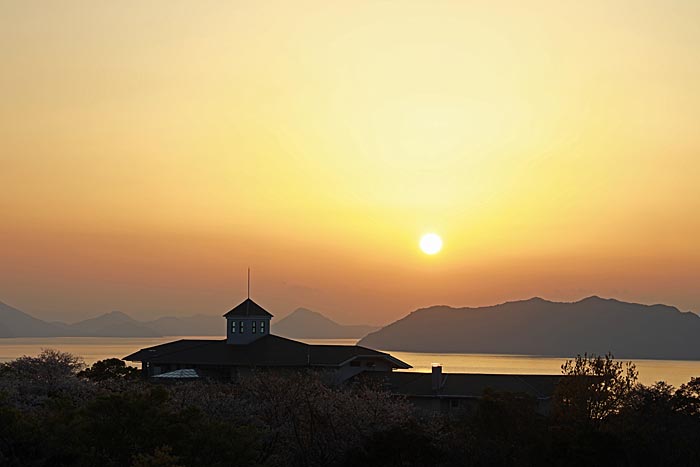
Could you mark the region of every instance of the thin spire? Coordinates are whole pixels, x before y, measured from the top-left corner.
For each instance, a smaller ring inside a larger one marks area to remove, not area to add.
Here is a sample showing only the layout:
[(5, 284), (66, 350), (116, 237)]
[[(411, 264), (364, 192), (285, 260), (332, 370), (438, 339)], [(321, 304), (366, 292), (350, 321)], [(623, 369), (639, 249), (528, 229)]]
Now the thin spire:
[(250, 268), (248, 268), (248, 278), (247, 293), (247, 297), (249, 300), (250, 296)]

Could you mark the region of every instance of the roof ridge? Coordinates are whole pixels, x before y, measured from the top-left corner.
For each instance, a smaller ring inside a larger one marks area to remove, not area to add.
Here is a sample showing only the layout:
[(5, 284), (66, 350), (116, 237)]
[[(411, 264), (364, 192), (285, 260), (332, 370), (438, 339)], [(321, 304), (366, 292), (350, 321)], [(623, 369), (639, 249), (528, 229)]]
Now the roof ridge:
[(243, 302), (240, 303), (223, 315), (224, 317), (235, 316), (262, 316), (272, 318), (273, 316), (271, 313), (250, 298), (246, 298)]
[(194, 348), (201, 347), (205, 345), (223, 341), (226, 339), (211, 339), (207, 340), (203, 339), (182, 339), (175, 341), (166, 343), (142, 349), (122, 359), (124, 360), (143, 351), (148, 351), (156, 348), (157, 347), (163, 346), (174, 343), (186, 341), (197, 342), (202, 342), (197, 345), (189, 346), (185, 348), (174, 349), (170, 351), (165, 351), (164, 353), (160, 353), (158, 357), (175, 354), (186, 350), (190, 350)]
[(542, 395), (538, 388), (535, 387), (529, 383), (523, 378), (522, 379), (521, 375), (516, 375), (519, 381), (520, 381), (525, 385), (532, 389), (534, 393), (540, 396)]

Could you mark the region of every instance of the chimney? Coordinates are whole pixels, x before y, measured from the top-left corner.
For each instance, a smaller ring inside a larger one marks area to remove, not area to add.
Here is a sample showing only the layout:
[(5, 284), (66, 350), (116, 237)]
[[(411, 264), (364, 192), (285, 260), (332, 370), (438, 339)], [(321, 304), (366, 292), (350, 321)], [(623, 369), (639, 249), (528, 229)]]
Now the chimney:
[(439, 391), (442, 386), (442, 366), (439, 364), (432, 364), (432, 384), (431, 386), (433, 391)]

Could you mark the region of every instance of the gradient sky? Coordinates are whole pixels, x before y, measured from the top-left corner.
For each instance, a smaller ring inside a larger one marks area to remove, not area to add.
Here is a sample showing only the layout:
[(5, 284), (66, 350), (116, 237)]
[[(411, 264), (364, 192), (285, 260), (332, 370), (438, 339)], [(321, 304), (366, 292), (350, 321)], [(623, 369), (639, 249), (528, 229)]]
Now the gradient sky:
[[(139, 317), (222, 313), (245, 297), (246, 267), (253, 268), (253, 298), (280, 317), (300, 305), (323, 311), (341, 322), (387, 323), (418, 307), (436, 304), (481, 305), (534, 296), (571, 301), (593, 294), (700, 311), (700, 4), (697, 0), (645, 1), (397, 1), (393, 2), (67, 1), (0, 1), (0, 300), (39, 316), (67, 320), (117, 309)], [(444, 250), (430, 257), (418, 250), (419, 237), (430, 230), (443, 236)]]

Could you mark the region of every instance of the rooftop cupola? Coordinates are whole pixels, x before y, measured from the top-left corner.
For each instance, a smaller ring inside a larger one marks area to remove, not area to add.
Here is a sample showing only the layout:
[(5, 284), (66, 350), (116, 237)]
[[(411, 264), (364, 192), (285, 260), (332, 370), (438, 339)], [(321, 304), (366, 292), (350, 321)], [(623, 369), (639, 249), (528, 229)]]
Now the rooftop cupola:
[(248, 298), (224, 315), (227, 321), (227, 344), (238, 345), (244, 345), (254, 341), (270, 333), (270, 322), (273, 315), (249, 298)]

